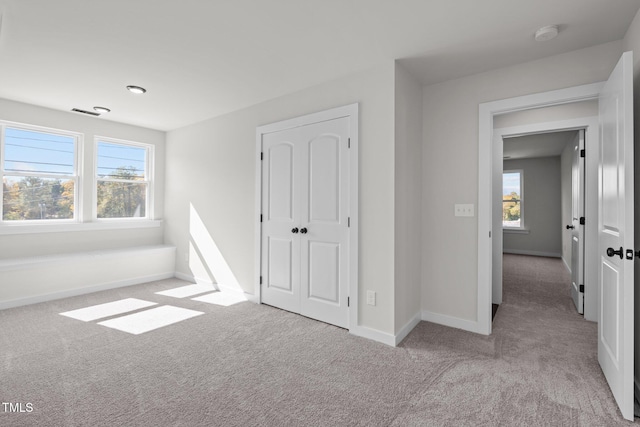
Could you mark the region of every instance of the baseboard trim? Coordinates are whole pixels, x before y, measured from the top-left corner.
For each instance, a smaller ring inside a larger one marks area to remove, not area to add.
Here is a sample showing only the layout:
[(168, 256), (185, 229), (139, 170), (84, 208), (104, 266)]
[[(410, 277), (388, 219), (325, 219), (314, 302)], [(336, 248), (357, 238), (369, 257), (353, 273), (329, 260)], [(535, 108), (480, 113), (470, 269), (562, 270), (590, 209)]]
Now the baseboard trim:
[(561, 253), (550, 252), (538, 251), (520, 250), (516, 249), (507, 249), (503, 248), (503, 253), (508, 254), (525, 255), (536, 256), (547, 257), (562, 258)]
[(478, 322), (432, 312), (423, 309), (422, 314), (422, 320), (434, 323), (467, 331), (482, 334), (484, 333), (481, 330)]
[(22, 306), (56, 300), (71, 297), (107, 290), (130, 286), (160, 280), (168, 279), (174, 277), (174, 272), (168, 272), (159, 274), (139, 277), (131, 279), (110, 282), (97, 285), (67, 290), (51, 293), (0, 302), (0, 310)]
[(564, 257), (560, 258), (562, 259), (563, 263), (565, 266), (568, 272), (571, 273), (571, 269), (569, 265), (566, 261)]
[(355, 326), (349, 328), (349, 332), (353, 335), (379, 342), (390, 346), (395, 347), (396, 343), (396, 337), (392, 334), (387, 333), (383, 332), (370, 328), (362, 326)]
[(419, 324), (422, 319), (422, 312), (417, 312), (409, 322), (403, 326), (400, 330), (395, 336), (395, 346), (399, 345), (414, 328)]
[(243, 295), (248, 301), (255, 303), (260, 303), (259, 297), (256, 295), (247, 293), (241, 289), (239, 289), (221, 284), (214, 283), (208, 279), (197, 278), (197, 277), (180, 272), (175, 272), (175, 277), (179, 279), (199, 284), (210, 285), (214, 287), (217, 291), (231, 292)]

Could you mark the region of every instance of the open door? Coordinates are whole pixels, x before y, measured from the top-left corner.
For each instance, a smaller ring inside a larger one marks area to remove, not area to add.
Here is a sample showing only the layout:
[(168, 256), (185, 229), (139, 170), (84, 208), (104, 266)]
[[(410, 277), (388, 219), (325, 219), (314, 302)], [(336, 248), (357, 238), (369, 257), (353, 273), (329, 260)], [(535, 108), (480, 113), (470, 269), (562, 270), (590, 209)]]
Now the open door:
[(598, 268), (600, 300), (600, 311), (598, 325), (598, 360), (624, 418), (634, 420), (634, 237), (634, 180), (633, 127), (633, 85), (632, 52), (625, 52), (621, 58), (602, 90), (599, 99), (600, 133), (598, 202), (599, 206), (598, 233)]
[(567, 225), (567, 229), (571, 229), (571, 244), (572, 248), (571, 257), (571, 295), (577, 310), (579, 314), (584, 314), (584, 219), (585, 215), (584, 192), (585, 162), (584, 163), (585, 134), (585, 130), (579, 130), (573, 144), (572, 161), (572, 223)]

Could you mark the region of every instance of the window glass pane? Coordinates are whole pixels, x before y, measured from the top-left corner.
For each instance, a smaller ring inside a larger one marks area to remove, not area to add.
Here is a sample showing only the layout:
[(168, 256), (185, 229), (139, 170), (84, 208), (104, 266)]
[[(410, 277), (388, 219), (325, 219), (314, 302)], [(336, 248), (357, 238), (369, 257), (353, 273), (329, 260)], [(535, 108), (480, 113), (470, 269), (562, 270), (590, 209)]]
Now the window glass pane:
[(147, 216), (145, 210), (146, 205), (147, 183), (141, 183), (115, 182), (109, 181), (99, 181), (97, 184), (97, 214), (98, 218), (122, 218), (143, 217)]
[(64, 219), (74, 219), (74, 181), (70, 179), (60, 179), (32, 177), (3, 176), (3, 220), (10, 221)]
[(503, 173), (503, 227), (521, 227), (521, 176), (520, 172)]
[(132, 180), (145, 180), (146, 160), (146, 149), (141, 147), (112, 143), (98, 142), (97, 165), (97, 174), (99, 178), (108, 178)]
[(5, 173), (29, 173), (33, 172), (37, 173), (59, 175), (74, 175), (75, 167), (74, 168), (75, 157), (74, 152), (75, 146), (73, 137), (7, 127), (5, 131), (4, 164)]

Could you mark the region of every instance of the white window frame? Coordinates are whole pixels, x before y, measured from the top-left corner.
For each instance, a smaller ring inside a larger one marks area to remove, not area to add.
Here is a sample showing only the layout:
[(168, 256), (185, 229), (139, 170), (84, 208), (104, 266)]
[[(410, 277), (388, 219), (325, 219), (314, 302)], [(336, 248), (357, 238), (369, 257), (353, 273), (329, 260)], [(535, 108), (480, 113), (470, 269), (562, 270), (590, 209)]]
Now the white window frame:
[[(93, 221), (100, 222), (117, 222), (140, 221), (147, 221), (154, 220), (154, 196), (155, 168), (154, 164), (155, 158), (155, 146), (152, 144), (95, 135), (94, 140), (94, 153), (93, 188), (92, 215)], [(97, 189), (99, 181), (114, 182), (128, 182), (143, 183), (147, 184), (145, 215), (144, 217), (100, 218), (98, 218), (98, 200)], [(120, 180), (111, 178), (98, 178), (98, 146), (100, 142), (143, 148), (146, 150), (145, 161), (145, 181), (139, 181)]]
[[(503, 180), (504, 178), (504, 174), (511, 173), (518, 173), (520, 177), (520, 226), (517, 227), (507, 226), (504, 225), (504, 219), (503, 222), (503, 230), (515, 230), (513, 231), (521, 230), (525, 230), (524, 213), (524, 169), (512, 169), (510, 170), (503, 170)], [(504, 190), (504, 181), (503, 183), (503, 192)]]
[[(82, 205), (82, 177), (80, 173), (83, 169), (82, 167), (83, 151), (82, 153), (84, 135), (81, 133), (65, 130), (21, 123), (0, 120), (0, 175), (3, 179), (6, 176), (20, 176), (27, 177), (32, 176), (42, 178), (65, 179), (69, 179), (74, 181), (74, 201), (73, 218), (65, 219), (48, 219), (16, 221), (7, 221), (3, 219), (3, 204), (0, 204), (0, 227), (22, 227), (33, 226), (40, 227), (45, 225), (68, 224), (78, 223), (83, 219)], [(74, 138), (74, 166), (73, 175), (50, 174), (35, 172), (30, 173), (20, 172), (5, 172), (4, 166), (5, 154), (5, 133), (7, 127), (28, 131), (40, 132)]]

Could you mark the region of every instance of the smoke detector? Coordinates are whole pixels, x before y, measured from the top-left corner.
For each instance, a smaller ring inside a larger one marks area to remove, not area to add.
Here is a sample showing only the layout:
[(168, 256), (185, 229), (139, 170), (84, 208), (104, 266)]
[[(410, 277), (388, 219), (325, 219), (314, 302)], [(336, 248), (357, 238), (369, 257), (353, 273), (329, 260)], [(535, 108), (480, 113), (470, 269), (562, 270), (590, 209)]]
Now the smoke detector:
[(535, 41), (542, 42), (550, 40), (554, 38), (558, 35), (559, 29), (557, 25), (552, 25), (550, 26), (546, 26), (541, 28), (536, 31), (535, 36)]

